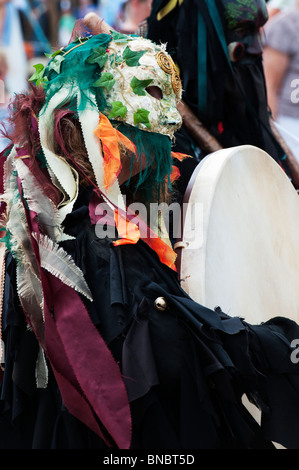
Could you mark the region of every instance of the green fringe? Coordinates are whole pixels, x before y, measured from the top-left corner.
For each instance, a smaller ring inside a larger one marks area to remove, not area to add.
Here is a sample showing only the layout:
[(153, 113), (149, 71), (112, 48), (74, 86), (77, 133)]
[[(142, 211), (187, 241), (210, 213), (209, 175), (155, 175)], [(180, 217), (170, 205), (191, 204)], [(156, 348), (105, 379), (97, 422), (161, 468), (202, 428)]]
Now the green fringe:
[[(140, 165), (140, 171), (137, 180), (134, 178), (135, 188), (135, 192), (141, 189), (145, 192), (146, 197), (151, 201), (154, 194), (164, 196), (165, 190), (172, 191), (172, 186), (170, 178), (173, 162), (171, 154), (172, 144), (168, 136), (152, 132), (148, 132), (118, 121), (111, 121), (112, 125), (128, 138), (135, 144), (137, 152), (137, 160)], [(131, 173), (130, 177), (126, 183), (126, 187), (130, 185), (134, 161), (132, 158)], [(146, 165), (142, 169), (142, 163), (141, 156), (146, 155)], [(168, 186), (165, 188), (165, 179), (168, 178)], [(156, 151), (153, 153), (153, 148)]]

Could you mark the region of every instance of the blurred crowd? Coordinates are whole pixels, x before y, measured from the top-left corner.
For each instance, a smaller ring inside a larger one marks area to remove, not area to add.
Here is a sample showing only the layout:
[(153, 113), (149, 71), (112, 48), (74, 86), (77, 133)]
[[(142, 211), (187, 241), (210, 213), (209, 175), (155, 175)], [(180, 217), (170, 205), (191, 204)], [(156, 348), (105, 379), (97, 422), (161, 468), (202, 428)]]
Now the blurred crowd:
[(299, 0), (271, 0), (268, 5), (269, 7), (269, 19), (265, 27), (264, 36), (263, 61), (267, 87), (268, 103), (272, 113), (275, 124), (279, 131), (298, 161), (299, 159)]
[[(81, 19), (89, 12), (95, 12), (104, 18), (106, 22), (118, 30), (128, 33), (135, 32), (139, 22), (149, 15), (151, 7), (152, 0), (62, 0), (0, 0), (0, 122), (5, 122), (7, 111), (7, 106), (13, 94), (25, 91), (28, 87), (28, 79), (34, 71), (33, 64), (42, 63), (48, 60), (45, 54), (68, 44), (76, 20)], [(1, 138), (0, 150), (5, 144), (5, 140)]]
[[(5, 73), (8, 95), (26, 89), (26, 79), (32, 72), (32, 67), (38, 57), (45, 60), (45, 54), (68, 43), (76, 20), (82, 18), (89, 12), (93, 11), (101, 15), (109, 24), (121, 28), (123, 24), (126, 31), (131, 32), (130, 27), (134, 29), (134, 12), (130, 11), (136, 1), (112, 0), (101, 0), (95, 1), (87, 0), (0, 0), (0, 52), (1, 62), (0, 66), (1, 80)], [(150, 5), (151, 1), (146, 0), (139, 3)], [(130, 16), (126, 16), (127, 8), (130, 12)], [(145, 15), (150, 13), (145, 11)]]

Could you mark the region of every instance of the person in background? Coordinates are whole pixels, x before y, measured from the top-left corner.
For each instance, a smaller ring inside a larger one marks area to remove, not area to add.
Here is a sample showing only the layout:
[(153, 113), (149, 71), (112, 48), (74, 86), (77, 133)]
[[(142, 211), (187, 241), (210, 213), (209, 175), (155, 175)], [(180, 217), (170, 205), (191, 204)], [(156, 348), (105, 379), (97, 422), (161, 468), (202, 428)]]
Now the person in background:
[(75, 10), (76, 17), (77, 19), (81, 19), (86, 15), (89, 13), (93, 12), (97, 12), (97, 7), (95, 3), (91, 0), (79, 0), (77, 8)]
[(297, 1), (295, 6), (280, 13), (271, 19), (265, 27), (263, 58), (269, 106), (277, 126), (295, 155), (299, 160), (299, 142), (297, 137), (299, 126), (299, 109), (298, 105), (299, 99), (299, 21), (299, 2)]
[(114, 26), (116, 23), (121, 12), (122, 6), (124, 2), (124, 0), (113, 0), (113, 2), (110, 0), (98, 0), (98, 5), (99, 17), (104, 18), (106, 23), (112, 26)]
[(17, 9), (12, 1), (8, 0), (0, 0), (0, 44), (5, 53), (8, 66), (7, 77), (7, 89), (9, 94), (18, 93), (27, 89), (27, 62), (20, 20)]
[(147, 18), (151, 14), (152, 0), (128, 0), (122, 4), (121, 14), (118, 22), (115, 26), (115, 29), (123, 33), (128, 34), (136, 33), (141, 22)]
[(51, 35), (50, 22), (48, 4), (49, 3), (45, 0), (41, 0), (37, 1), (35, 0), (33, 3), (32, 13), (34, 14), (40, 25), (45, 35), (48, 39), (49, 40)]
[[(294, 156), (287, 154), (280, 140), (273, 131), (268, 108), (266, 88), (263, 66), (261, 32), (268, 19), (267, 3), (263, 0), (249, 0), (245, 3), (238, 0), (212, 0), (208, 1), (190, 0), (170, 3), (166, 0), (154, 0), (151, 14), (147, 22), (148, 26), (147, 37), (157, 43), (166, 43), (168, 50), (179, 69), (183, 85), (183, 99), (179, 106), (183, 116), (183, 125), (176, 135), (176, 151), (189, 154), (195, 157), (192, 162), (186, 160), (180, 164), (181, 174), (186, 174), (186, 183), (193, 171), (193, 166), (211, 152), (219, 149), (219, 145), (225, 148), (249, 144), (262, 149), (274, 158), (284, 169), (295, 185), (299, 185), (298, 166)], [(186, 186), (181, 185), (183, 194)]]
[(34, 0), (31, 2), (24, 0), (14, 0), (14, 4), (17, 10), (20, 21), (25, 51), (28, 62), (35, 57), (39, 57), (44, 56), (44, 53), (50, 53), (52, 48), (56, 46), (57, 41), (56, 37), (57, 33), (57, 22), (55, 18), (58, 11), (56, 2), (51, 3), (44, 0)]
[(278, 13), (288, 8), (295, 6), (296, 2), (296, 0), (270, 0), (267, 2), (267, 6), (269, 17), (269, 19), (276, 15)]

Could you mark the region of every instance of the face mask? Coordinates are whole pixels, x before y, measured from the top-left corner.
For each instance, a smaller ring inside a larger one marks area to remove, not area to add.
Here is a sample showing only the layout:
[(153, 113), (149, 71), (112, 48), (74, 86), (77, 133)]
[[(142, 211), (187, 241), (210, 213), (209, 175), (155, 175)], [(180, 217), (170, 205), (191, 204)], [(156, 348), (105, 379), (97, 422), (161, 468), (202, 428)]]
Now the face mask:
[(102, 72), (102, 77), (110, 82), (110, 86), (104, 89), (105, 100), (109, 105), (104, 112), (109, 117), (118, 120), (147, 131), (163, 134), (172, 138), (174, 133), (182, 124), (181, 117), (176, 107), (181, 97), (182, 91), (180, 81), (176, 67), (170, 56), (166, 53), (163, 47), (157, 46), (147, 39), (141, 38), (134, 38), (125, 42), (112, 41), (107, 50), (108, 57)]
[(248, 54), (261, 54), (262, 48), (260, 38), (260, 28), (266, 23), (268, 16), (266, 4), (264, 0), (250, 0), (245, 3), (237, 0), (221, 0), (225, 20), (227, 40), (229, 44), (242, 44), (246, 50)]

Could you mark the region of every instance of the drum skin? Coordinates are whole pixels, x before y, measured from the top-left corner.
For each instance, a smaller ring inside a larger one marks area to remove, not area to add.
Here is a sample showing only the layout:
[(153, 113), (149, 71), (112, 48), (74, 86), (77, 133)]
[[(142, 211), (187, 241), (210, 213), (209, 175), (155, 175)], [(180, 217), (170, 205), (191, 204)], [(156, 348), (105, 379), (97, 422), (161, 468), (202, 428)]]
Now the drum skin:
[(194, 300), (210, 308), (218, 306), (227, 314), (244, 318), (250, 323), (258, 324), (276, 316), (283, 316), (299, 322), (299, 200), (297, 192), (282, 169), (267, 153), (253, 146), (241, 146), (218, 151), (206, 157), (194, 172), (186, 192), (184, 201), (185, 215), (183, 226), (182, 248), (178, 248), (178, 268), (182, 287)]

